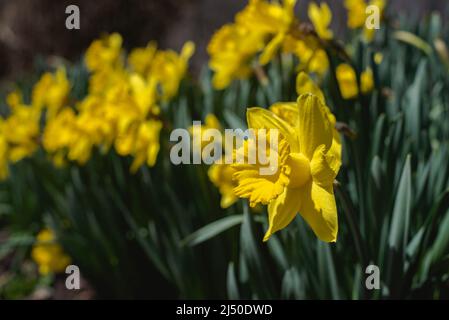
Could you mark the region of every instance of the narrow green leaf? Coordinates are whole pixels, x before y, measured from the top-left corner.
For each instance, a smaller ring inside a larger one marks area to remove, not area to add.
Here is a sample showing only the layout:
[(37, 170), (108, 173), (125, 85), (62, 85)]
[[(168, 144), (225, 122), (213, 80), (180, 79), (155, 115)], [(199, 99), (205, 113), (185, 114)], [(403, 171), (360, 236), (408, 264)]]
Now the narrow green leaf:
[(396, 196), (395, 205), (394, 204), (393, 214), (389, 236), (389, 244), (390, 248), (400, 251), (405, 248), (408, 236), (408, 232), (411, 207), (411, 171), (410, 156), (408, 156), (406, 160)]
[(239, 294), (235, 272), (234, 263), (230, 262), (228, 266), (227, 275), (227, 290), (228, 298), (231, 299), (236, 300), (234, 299), (239, 299)]
[(231, 228), (242, 223), (243, 219), (243, 215), (232, 215), (234, 216), (229, 216), (213, 222), (201, 228), (188, 236), (181, 241), (181, 246), (189, 245), (190, 246), (194, 246), (199, 244), (210, 239)]

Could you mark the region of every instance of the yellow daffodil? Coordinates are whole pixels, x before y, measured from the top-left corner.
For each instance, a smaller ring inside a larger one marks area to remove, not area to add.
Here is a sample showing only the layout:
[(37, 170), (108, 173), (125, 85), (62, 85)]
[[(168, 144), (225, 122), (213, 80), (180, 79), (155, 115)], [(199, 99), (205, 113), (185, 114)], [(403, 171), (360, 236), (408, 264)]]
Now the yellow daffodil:
[(157, 156), (159, 152), (160, 146), (159, 138), (160, 132), (162, 128), (162, 123), (157, 120), (150, 120), (140, 124), (139, 128), (136, 135), (135, 144), (133, 152), (134, 160), (131, 166), (130, 171), (135, 173), (141, 165), (145, 163), (150, 167), (154, 166), (156, 162)]
[(86, 52), (85, 57), (85, 61), (87, 68), (91, 71), (97, 71), (109, 68), (114, 68), (121, 64), (120, 60), (122, 52), (122, 37), (117, 33), (113, 33), (93, 42), (89, 47)]
[(64, 252), (63, 248), (59, 244), (55, 242), (55, 236), (53, 232), (49, 229), (44, 229), (39, 232), (35, 240), (37, 240), (32, 249), (31, 256), (38, 266), (40, 274), (45, 275), (52, 273), (59, 273), (64, 271), (67, 266), (71, 263), (71, 258), (66, 254)]
[(213, 36), (207, 48), (208, 53), (210, 56), (209, 67), (215, 72), (212, 81), (214, 88), (219, 89), (225, 89), (234, 79), (245, 79), (252, 73), (251, 60), (264, 46), (264, 36), (259, 32), (252, 32), (248, 29), (239, 25), (233, 24), (229, 24), (220, 28)]
[(298, 211), (320, 239), (327, 242), (336, 242), (338, 228), (337, 213), (333, 188), (333, 183), (341, 164), (340, 155), (335, 153), (332, 147), (334, 129), (325, 106), (319, 97), (311, 94), (302, 94), (296, 104), (289, 103), (275, 106), (278, 111), (282, 110), (283, 114), (297, 114), (296, 118), (290, 118), (288, 122), (278, 116), (274, 112), (260, 108), (249, 108), (247, 114), (248, 127), (255, 129), (279, 129), (280, 137), (277, 150), (279, 160), (277, 169), (275, 174), (266, 176), (260, 175), (258, 169), (260, 164), (253, 165), (247, 164), (233, 164), (235, 171), (234, 177), (238, 185), (234, 190), (237, 195), (244, 198), (249, 198), (251, 206), (261, 203), (268, 204), (269, 220), (269, 227), (264, 238), (265, 242), (275, 232), (286, 227), (296, 216)]
[(208, 47), (208, 51), (210, 58), (209, 66), (214, 71), (213, 84), (216, 89), (225, 89), (234, 79), (244, 79), (248, 77), (252, 74), (254, 68), (253, 63), (254, 58), (259, 52), (260, 54), (258, 63), (263, 66), (270, 62), (278, 51), (283, 47), (286, 40), (290, 35), (292, 29), (297, 22), (294, 15), (294, 8), (297, 0), (285, 0), (281, 2), (262, 0), (250, 0), (247, 6), (235, 16), (235, 22), (224, 26), (215, 33), (210, 42)]
[(374, 87), (374, 82), (373, 73), (371, 68), (369, 68), (362, 72), (361, 77), (361, 90), (363, 94), (366, 94), (372, 91)]
[[(92, 149), (94, 145), (94, 139), (90, 132), (86, 129), (88, 125), (87, 121), (93, 121), (90, 119), (86, 119), (78, 118), (73, 109), (68, 107), (63, 109), (57, 116), (48, 121), (43, 133), (42, 143), (44, 148), (53, 158), (55, 165), (59, 166), (64, 164), (64, 156), (66, 153), (68, 160), (75, 161), (80, 164), (85, 164), (90, 157)], [(83, 122), (82, 120), (88, 120)]]
[(128, 63), (133, 70), (142, 76), (146, 76), (150, 69), (154, 58), (157, 51), (157, 46), (155, 42), (151, 41), (146, 47), (133, 49), (130, 53), (128, 57)]
[(30, 156), (37, 150), (38, 146), (40, 111), (27, 105), (21, 105), (14, 107), (10, 116), (4, 121), (3, 128), (4, 137), (9, 142), (9, 161), (13, 162), (17, 162), (26, 157)]
[(319, 37), (323, 39), (328, 40), (333, 38), (333, 32), (329, 28), (330, 24), (332, 20), (332, 13), (329, 7), (326, 3), (322, 2), (319, 7), (315, 2), (310, 2), (308, 10), (308, 15)]
[[(336, 73), (337, 79), (342, 96), (345, 99), (352, 99), (358, 96), (359, 92), (356, 72), (350, 65), (346, 64), (340, 64), (337, 68)], [(360, 80), (361, 90), (362, 94), (366, 94), (372, 91), (374, 87), (374, 82), (372, 70), (368, 68), (362, 72)]]
[(208, 176), (210, 180), (218, 189), (221, 196), (220, 206), (223, 208), (227, 208), (233, 205), (238, 199), (234, 191), (234, 187), (236, 187), (236, 184), (233, 180), (233, 175), (236, 171), (230, 165), (222, 163), (218, 164), (218, 163), (211, 166), (208, 171)]
[(184, 77), (187, 70), (189, 60), (195, 51), (195, 45), (189, 41), (184, 44), (180, 54), (179, 54), (172, 50), (162, 51), (158, 51), (155, 55), (150, 72), (150, 76), (155, 78), (156, 82), (160, 85), (162, 93), (161, 97), (163, 101), (167, 101), (174, 97), (178, 90), (181, 81)]
[(270, 39), (260, 56), (259, 61), (262, 65), (267, 64), (282, 45), (284, 40), (295, 20), (294, 11), (296, 0), (283, 0), (282, 4), (277, 2), (271, 2), (264, 0), (251, 0), (245, 9), (238, 13), (236, 17), (236, 23), (247, 28), (249, 30), (254, 30), (254, 32), (261, 33), (266, 38)]
[(349, 28), (353, 29), (357, 29), (362, 28), (365, 39), (369, 42), (373, 40), (375, 33), (376, 29), (371, 29), (366, 27), (366, 21), (368, 17), (367, 12), (367, 8), (370, 6), (376, 6), (379, 10), (380, 16), (382, 16), (386, 5), (386, 0), (372, 0), (368, 2), (364, 0), (345, 0), (344, 4), (347, 10), (348, 18), (347, 24)]
[(364, 26), (366, 21), (366, 9), (367, 5), (365, 1), (366, 0), (344, 0), (344, 4), (347, 10), (348, 18), (347, 23), (349, 28), (354, 29), (360, 28)]
[(305, 41), (296, 39), (290, 36), (287, 36), (284, 42), (283, 47), (283, 53), (291, 53), (297, 56), (300, 62), (299, 69), (305, 71), (323, 76), (327, 72), (329, 68), (329, 61), (326, 53), (323, 49), (315, 48), (311, 48)]
[(374, 56), (374, 60), (377, 65), (378, 63), (378, 65), (382, 63), (384, 57), (382, 52), (376, 52)]
[(341, 94), (344, 99), (352, 99), (358, 96), (358, 89), (357, 76), (355, 71), (350, 65), (346, 64), (340, 64), (336, 70), (336, 75), (338, 82)]
[(236, 23), (246, 27), (255, 29), (264, 34), (271, 35), (275, 35), (282, 32), (287, 32), (291, 25), (292, 21), (294, 18), (294, 14), (293, 10), (297, 0), (291, 0), (275, 1), (271, 2), (266, 0), (250, 0), (246, 7), (236, 15)]
[(32, 105), (38, 109), (47, 108), (47, 117), (53, 117), (66, 102), (67, 104), (67, 99), (70, 92), (70, 83), (66, 76), (66, 72), (64, 68), (59, 68), (54, 75), (48, 72), (43, 75), (33, 88), (32, 97)]

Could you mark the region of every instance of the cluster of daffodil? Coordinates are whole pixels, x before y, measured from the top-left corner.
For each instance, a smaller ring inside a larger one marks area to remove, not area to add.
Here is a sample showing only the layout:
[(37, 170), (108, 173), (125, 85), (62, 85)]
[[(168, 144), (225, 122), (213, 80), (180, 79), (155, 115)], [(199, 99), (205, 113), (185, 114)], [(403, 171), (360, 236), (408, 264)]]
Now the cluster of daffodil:
[[(248, 127), (254, 129), (276, 129), (280, 132), (279, 149), (267, 152), (277, 152), (278, 166), (275, 175), (259, 176), (259, 164), (213, 164), (207, 174), (222, 195), (221, 207), (228, 208), (240, 198), (248, 198), (251, 206), (259, 204), (268, 205), (269, 228), (265, 236), (265, 241), (275, 232), (287, 226), (299, 211), (320, 239), (331, 242), (336, 240), (338, 226), (333, 184), (341, 164), (341, 142), (335, 127), (336, 120), (327, 106), (323, 93), (307, 74), (313, 74), (321, 80), (329, 68), (329, 59), (324, 46), (335, 37), (329, 28), (332, 20), (331, 10), (326, 3), (308, 5), (308, 14), (312, 24), (302, 23), (294, 15), (296, 0), (271, 1), (263, 0), (250, 0), (248, 5), (237, 14), (233, 23), (225, 25), (214, 34), (208, 46), (210, 57), (209, 66), (214, 71), (213, 86), (217, 89), (225, 89), (234, 79), (243, 79), (260, 70), (278, 55), (293, 55), (298, 59), (297, 102), (277, 103), (267, 109), (251, 108), (247, 111)], [(32, 89), (31, 103), (26, 104), (20, 91), (11, 92), (6, 100), (11, 110), (8, 117), (0, 120), (0, 179), (8, 175), (8, 165), (31, 155), (41, 146), (58, 167), (70, 161), (83, 165), (88, 161), (95, 147), (104, 153), (113, 147), (120, 156), (131, 156), (133, 160), (130, 170), (134, 172), (142, 165), (154, 166), (160, 147), (159, 136), (163, 125), (160, 105), (175, 97), (188, 68), (188, 62), (194, 51), (193, 43), (186, 43), (179, 54), (170, 50), (159, 50), (152, 41), (146, 47), (133, 49), (126, 57), (120, 34), (111, 34), (93, 42), (85, 54), (85, 64), (89, 72), (88, 94), (79, 101), (71, 101), (71, 84), (65, 68), (60, 68), (54, 73), (45, 73)], [(369, 68), (362, 72), (359, 80), (353, 66), (343, 62), (336, 68), (335, 73), (343, 99), (353, 99), (372, 90), (374, 86), (373, 73)], [(352, 28), (362, 28), (361, 20), (365, 21), (367, 4), (362, 0), (345, 0), (349, 18), (348, 24)], [(212, 114), (208, 114), (203, 127), (223, 130), (220, 121)], [(234, 152), (245, 155), (249, 140), (242, 148)], [(381, 0), (371, 2), (383, 10), (385, 3)], [(365, 32), (365, 36), (372, 40), (372, 32)]]
[(42, 229), (38, 234), (36, 238), (36, 242), (33, 247), (31, 254), (33, 259), (38, 266), (40, 274), (45, 275), (52, 273), (59, 273), (64, 271), (67, 266), (71, 263), (71, 259), (64, 251), (60, 244), (56, 242), (55, 236), (53, 231), (49, 229)]
[[(210, 56), (210, 68), (215, 71), (213, 82), (214, 87), (218, 89), (226, 88), (233, 80), (248, 78), (259, 66), (263, 66), (269, 63), (277, 53), (290, 53), (296, 56), (300, 62), (299, 69), (322, 75), (328, 70), (329, 64), (326, 53), (321, 47), (317, 37), (311, 34), (300, 22), (295, 16), (294, 11), (296, 0), (283, 0), (282, 3), (263, 0), (250, 0), (249, 4), (240, 12), (236, 15), (234, 23), (224, 25), (214, 35), (208, 46), (208, 52)], [(327, 4), (323, 3), (319, 6), (313, 3), (309, 7), (308, 12), (317, 34), (322, 39), (327, 40), (332, 39), (333, 33), (329, 28), (332, 18), (332, 14)]]
[[(279, 167), (273, 176), (259, 176), (259, 165), (246, 165), (213, 164), (208, 171), (209, 177), (221, 194), (221, 207), (227, 208), (237, 201), (238, 197), (248, 198), (252, 207), (259, 203), (268, 205), (269, 217), (269, 228), (265, 236), (265, 241), (273, 233), (287, 226), (299, 212), (309, 224), (320, 239), (330, 242), (336, 240), (338, 226), (336, 209), (332, 186), (341, 163), (341, 142), (335, 127), (336, 120), (325, 104), (324, 95), (316, 84), (301, 70), (297, 79), (297, 92), (299, 96), (297, 103), (278, 103), (270, 107), (269, 111), (259, 108), (248, 109), (247, 118), (249, 128), (258, 129), (278, 129), (282, 133), (278, 151)], [(332, 18), (331, 10), (326, 3), (317, 4), (313, 2), (309, 4), (308, 13), (316, 34), (305, 31), (294, 15), (295, 0), (285, 0), (281, 3), (262, 0), (251, 0), (247, 6), (236, 15), (234, 23), (226, 25), (216, 32), (208, 47), (210, 58), (209, 67), (215, 71), (213, 85), (220, 90), (227, 87), (233, 80), (247, 78), (257, 67), (267, 64), (277, 52), (284, 54), (293, 54), (299, 58), (299, 69), (322, 77), (327, 72), (329, 65), (327, 54), (320, 45), (320, 40), (333, 40), (333, 33), (329, 28)], [(360, 93), (367, 94), (374, 89), (373, 71), (369, 68), (362, 72), (359, 80), (353, 66), (342, 62), (335, 71), (341, 94), (344, 99), (355, 99)], [(349, 1), (344, 2), (348, 10), (349, 20), (348, 24), (352, 27), (363, 26), (352, 21), (358, 18), (365, 23), (367, 4), (363, 1)], [(206, 117), (204, 128), (222, 129), (218, 121), (212, 114)], [(379, 5), (381, 11), (384, 7), (384, 1), (375, 1), (371, 4)], [(364, 32), (372, 40), (374, 32)], [(239, 152), (248, 152), (246, 144)]]
[[(21, 92), (15, 91), (9, 95), (7, 101), (10, 108), (10, 115), (5, 119), (0, 120), (0, 178), (5, 178), (8, 173), (8, 162), (13, 163), (33, 154), (40, 145), (50, 155), (56, 165), (63, 165), (67, 160), (83, 164), (88, 160), (94, 147), (106, 152), (112, 145), (120, 156), (132, 156), (134, 160), (130, 171), (135, 172), (143, 163), (154, 166), (159, 149), (159, 134), (162, 127), (159, 103), (169, 101), (177, 94), (179, 85), (187, 70), (189, 59), (194, 51), (194, 45), (189, 42), (184, 45), (180, 54), (170, 50), (165, 51), (157, 49), (156, 44), (150, 43), (145, 48), (135, 48), (126, 58), (122, 45), (122, 37), (118, 34), (112, 34), (93, 42), (85, 54), (85, 63), (90, 73), (88, 93), (81, 101), (70, 101), (71, 84), (64, 68), (60, 68), (54, 73), (45, 73), (34, 87), (30, 104), (24, 104)], [(40, 125), (44, 119), (44, 126)]]
[[(234, 23), (224, 25), (215, 33), (208, 46), (208, 52), (210, 56), (209, 66), (214, 71), (213, 84), (216, 89), (223, 89), (229, 86), (233, 80), (247, 78), (252, 74), (257, 72), (261, 66), (268, 64), (278, 53), (285, 54), (292, 54), (299, 59), (298, 70), (316, 74), (321, 77), (328, 71), (329, 67), (328, 57), (322, 45), (323, 41), (333, 40), (334, 35), (330, 27), (332, 20), (332, 13), (328, 5), (323, 2), (319, 5), (313, 2), (309, 3), (308, 15), (313, 27), (314, 32), (311, 31), (307, 24), (303, 24), (295, 17), (294, 8), (297, 0), (284, 0), (280, 2), (270, 2), (266, 0), (250, 0), (249, 4), (240, 12), (236, 15)], [(368, 5), (364, 0), (346, 0), (345, 5), (348, 11), (348, 24), (350, 28), (365, 28), (364, 35), (370, 42), (373, 38), (376, 30), (366, 28), (365, 23), (367, 17), (366, 8), (370, 5), (376, 5), (382, 13), (385, 6), (385, 0), (374, 0)], [(358, 84), (354, 70), (347, 64), (342, 64), (337, 70), (339, 83), (342, 89), (342, 94), (345, 99), (352, 99), (358, 95)], [(364, 71), (361, 77), (361, 92), (366, 93), (371, 91), (373, 86), (372, 71), (369, 69)]]

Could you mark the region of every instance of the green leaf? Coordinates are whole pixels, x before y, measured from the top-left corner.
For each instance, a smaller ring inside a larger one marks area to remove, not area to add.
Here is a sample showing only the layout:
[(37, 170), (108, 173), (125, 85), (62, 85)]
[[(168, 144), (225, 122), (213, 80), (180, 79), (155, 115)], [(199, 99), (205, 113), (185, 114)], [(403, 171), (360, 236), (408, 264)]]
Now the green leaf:
[(228, 299), (239, 299), (239, 294), (236, 277), (235, 276), (235, 272), (234, 263), (230, 262), (228, 266), (227, 275), (227, 289)]
[(181, 241), (181, 246), (189, 245), (190, 246), (194, 246), (199, 244), (210, 239), (231, 228), (242, 223), (243, 219), (243, 215), (232, 215), (234, 216), (229, 216), (213, 222), (201, 228), (188, 236)]
[(432, 263), (438, 262), (444, 256), (448, 254), (449, 250), (449, 209), (445, 215), (439, 226), (437, 235), (432, 247), (431, 252), (431, 259)]
[(411, 158), (409, 155), (406, 160), (396, 196), (393, 212), (393, 214), (389, 236), (389, 244), (390, 248), (400, 251), (406, 247), (407, 241), (411, 207), (411, 191), (411, 163), (410, 165)]
[(419, 37), (414, 34), (411, 33), (406, 31), (396, 31), (394, 34), (394, 38), (398, 40), (413, 46), (423, 51), (425, 54), (430, 55), (432, 52), (432, 48), (429, 44)]
[(286, 270), (283, 277), (282, 281), (281, 290), (281, 298), (286, 299), (292, 299), (290, 298), (299, 299), (304, 299), (305, 295), (304, 290), (304, 286), (301, 280), (301, 278), (296, 268), (292, 266), (292, 268)]
[(13, 250), (18, 247), (25, 246), (30, 246), (34, 243), (35, 239), (31, 234), (23, 233), (15, 233), (10, 236), (4, 243), (0, 244), (0, 259), (1, 259), (8, 254)]

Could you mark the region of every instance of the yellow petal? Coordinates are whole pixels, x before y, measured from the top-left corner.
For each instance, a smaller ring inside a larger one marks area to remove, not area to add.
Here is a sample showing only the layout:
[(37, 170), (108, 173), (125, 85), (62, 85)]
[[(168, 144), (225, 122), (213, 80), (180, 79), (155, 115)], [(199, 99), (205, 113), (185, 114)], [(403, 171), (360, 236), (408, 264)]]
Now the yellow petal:
[(190, 41), (187, 41), (184, 45), (182, 49), (180, 54), (181, 58), (185, 60), (186, 61), (190, 59), (194, 53), (195, 51), (195, 46), (194, 42)]
[(269, 63), (273, 58), (273, 57), (279, 49), (281, 46), (285, 38), (285, 34), (281, 33), (279, 33), (269, 42), (264, 50), (261, 54), (259, 58), (259, 62), (261, 65), (265, 65)]
[(224, 193), (222, 194), (220, 203), (220, 207), (224, 209), (228, 208), (234, 204), (238, 199), (237, 197), (231, 189), (230, 192)]
[(338, 229), (338, 225), (337, 210), (332, 186), (327, 188), (322, 188), (317, 184), (312, 182), (302, 189), (301, 204), (299, 212), (312, 229), (317, 237), (324, 242), (335, 242), (337, 237)]
[(269, 239), (272, 234), (286, 227), (296, 216), (300, 207), (300, 196), (298, 195), (299, 189), (285, 188), (283, 193), (278, 196), (277, 198), (270, 202), (268, 208), (268, 212), (269, 228), (266, 233), (263, 240), (266, 241)]
[(313, 181), (324, 188), (332, 185), (336, 176), (338, 175), (339, 165), (335, 168), (337, 161), (332, 157), (334, 156), (324, 152), (324, 145), (321, 145), (316, 151), (310, 164), (310, 168), (313, 179)]
[(331, 147), (333, 135), (332, 131), (333, 129), (326, 112), (325, 107), (317, 96), (306, 94), (300, 96), (298, 100), (299, 116), (299, 127), (297, 128), (298, 132), (300, 151), (303, 154), (310, 160), (312, 159), (315, 151), (320, 145), (324, 145), (325, 149), (325, 153)]
[(327, 154), (327, 160), (330, 166), (334, 171), (338, 172), (341, 166), (342, 150), (341, 138), (339, 132), (335, 129), (333, 129), (333, 140), (332, 145)]
[(358, 89), (357, 76), (354, 70), (349, 64), (343, 63), (338, 66), (336, 70), (336, 75), (342, 97), (345, 99), (350, 99), (355, 98), (358, 94)]
[(292, 126), (272, 112), (268, 110), (261, 108), (256, 107), (254, 108), (249, 108), (247, 111), (247, 120), (249, 128), (256, 129), (278, 129), (280, 134), (287, 139), (288, 143), (289, 143), (291, 152), (299, 152), (299, 147), (296, 133)]
[(374, 87), (374, 82), (373, 73), (370, 67), (361, 74), (361, 90), (363, 94), (366, 94), (372, 91)]
[(233, 189), (236, 195), (243, 198), (248, 198), (252, 207), (258, 203), (267, 204), (283, 192), (284, 186), (288, 184), (288, 179), (282, 172), (278, 175), (268, 176), (260, 176), (258, 168), (255, 165), (254, 168), (238, 171), (233, 176), (234, 180), (238, 181), (238, 186)]
[(314, 26), (317, 33), (321, 38), (326, 39), (331, 39), (333, 36), (333, 32), (328, 29), (332, 19), (332, 13), (329, 7), (326, 3), (321, 3), (319, 7), (316, 3), (312, 2), (309, 6), (308, 11), (308, 15)]
[(325, 98), (323, 93), (321, 90), (309, 76), (304, 72), (300, 72), (297, 77), (296, 84), (296, 89), (298, 96), (299, 96), (303, 94), (310, 93), (316, 95), (320, 99), (323, 104), (325, 103)]
[(298, 110), (297, 103), (293, 102), (283, 103), (285, 102), (279, 102), (281, 103), (276, 103), (271, 106), (270, 107), (270, 111), (271, 111), (275, 114), (294, 128), (298, 126), (299, 117), (299, 113)]

